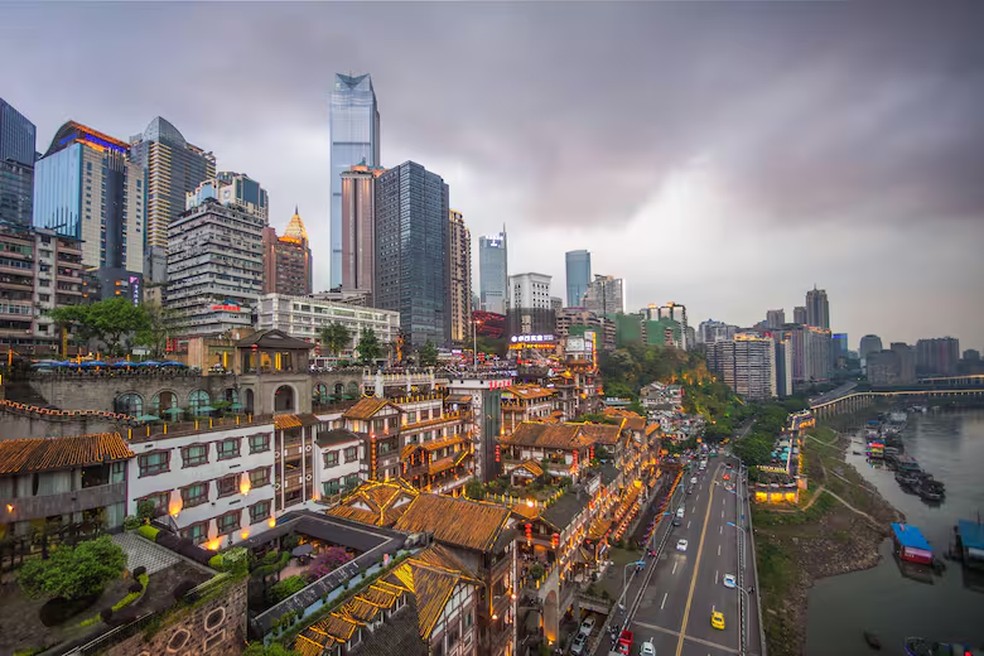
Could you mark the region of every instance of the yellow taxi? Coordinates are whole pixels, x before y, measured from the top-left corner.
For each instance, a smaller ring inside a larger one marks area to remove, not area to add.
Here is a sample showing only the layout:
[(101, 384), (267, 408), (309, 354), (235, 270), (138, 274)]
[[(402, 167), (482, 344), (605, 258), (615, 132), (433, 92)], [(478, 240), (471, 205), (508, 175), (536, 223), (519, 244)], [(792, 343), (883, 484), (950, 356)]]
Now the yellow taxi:
[(721, 611), (713, 610), (711, 614), (710, 621), (712, 628), (719, 630), (725, 630), (725, 620), (724, 615)]

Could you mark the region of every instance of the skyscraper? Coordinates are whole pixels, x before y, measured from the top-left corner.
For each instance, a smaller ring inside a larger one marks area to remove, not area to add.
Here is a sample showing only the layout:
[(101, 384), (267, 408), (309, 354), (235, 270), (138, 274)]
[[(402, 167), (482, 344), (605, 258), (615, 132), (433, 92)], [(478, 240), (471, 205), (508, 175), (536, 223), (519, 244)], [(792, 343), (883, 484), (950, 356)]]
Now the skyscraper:
[(552, 279), (550, 275), (532, 272), (513, 275), (509, 277), (509, 309), (551, 309), (551, 285)]
[(455, 210), (449, 210), (449, 265), (450, 287), (451, 337), (452, 342), (466, 342), (471, 336), (472, 305), (471, 248), (470, 232), (465, 224), (462, 213)]
[(687, 342), (688, 324), (686, 306), (671, 301), (662, 306), (658, 306), (653, 303), (642, 311), (649, 321), (659, 321), (664, 319), (668, 319), (677, 322), (681, 327), (681, 342), (679, 348), (684, 349), (691, 349), (694, 345)]
[(595, 275), (593, 279), (589, 284), (583, 296), (583, 306), (590, 311), (602, 317), (614, 314), (624, 313), (625, 297), (623, 279), (611, 276)]
[(375, 278), (373, 296), (377, 308), (400, 311), (401, 327), (408, 344), (418, 348), (429, 341), (438, 346), (446, 345), (450, 337), (448, 232), (449, 228), (449, 189), (440, 176), (410, 160), (379, 175), (375, 186), (376, 234)]
[(341, 285), (343, 290), (367, 293), (367, 304), (373, 305), (372, 292), (374, 284), (375, 240), (375, 189), (376, 179), (386, 170), (382, 168), (356, 165), (341, 173), (342, 199), (341, 223), (342, 237), (342, 264)]
[(782, 327), (785, 323), (785, 314), (784, 309), (776, 309), (772, 310), (768, 310), (766, 316), (766, 327), (770, 329), (777, 329)]
[(808, 315), (806, 306), (795, 306), (793, 313), (793, 323), (798, 324), (802, 324), (804, 325), (808, 323), (807, 321)]
[(331, 261), (330, 266), (330, 285), (333, 289), (343, 285), (342, 173), (354, 165), (360, 164), (372, 168), (380, 166), (380, 118), (370, 74), (355, 76), (336, 74), (330, 100), (330, 114), (329, 118), (331, 139), (330, 166), (331, 181), (330, 230)]
[(878, 352), (882, 350), (882, 341), (879, 336), (873, 334), (869, 334), (862, 337), (859, 344), (859, 355), (860, 359), (865, 360), (869, 353)]
[(815, 286), (813, 290), (809, 290), (806, 295), (806, 324), (825, 329), (830, 329), (829, 312), (829, 306), (826, 291), (818, 289)]
[(185, 210), (186, 194), (194, 191), (200, 183), (215, 176), (215, 158), (213, 154), (187, 142), (181, 133), (169, 122), (158, 115), (152, 120), (142, 134), (135, 135), (130, 138), (130, 160), (138, 164), (145, 170), (147, 182), (146, 221), (146, 236), (144, 270), (145, 279), (149, 282), (162, 283), (166, 280), (167, 229), (171, 222)]
[(898, 384), (910, 384), (916, 382), (916, 352), (912, 347), (905, 343), (891, 343), (890, 350), (897, 354), (899, 363), (898, 380)]
[(36, 126), (0, 97), (0, 220), (27, 226), (31, 225), (32, 219), (34, 168), (36, 136)]
[(263, 294), (276, 293), (289, 295), (302, 296), (312, 294), (312, 258), (306, 229), (296, 207), (295, 212), (288, 224), (283, 236), (278, 236), (274, 227), (263, 228), (263, 251), (264, 265)]
[(916, 342), (916, 373), (923, 375), (955, 375), (960, 352), (958, 339), (951, 337), (943, 337), (941, 338), (921, 339)]
[(732, 340), (711, 343), (707, 345), (708, 364), (736, 393), (746, 399), (762, 400), (777, 397), (776, 349), (774, 339), (753, 334), (738, 333)]
[(580, 307), (584, 296), (591, 281), (591, 253), (586, 250), (576, 250), (565, 253), (566, 265), (567, 307)]
[(33, 222), (36, 227), (49, 228), (62, 235), (82, 240), (82, 263), (98, 281), (100, 297), (112, 296), (120, 286), (139, 287), (143, 272), (146, 185), (143, 167), (128, 160), (128, 144), (71, 120), (59, 128), (45, 154), (35, 166)]
[(508, 299), (507, 238), (505, 225), (501, 233), (479, 237), (480, 300), (481, 310), (499, 314), (506, 314)]

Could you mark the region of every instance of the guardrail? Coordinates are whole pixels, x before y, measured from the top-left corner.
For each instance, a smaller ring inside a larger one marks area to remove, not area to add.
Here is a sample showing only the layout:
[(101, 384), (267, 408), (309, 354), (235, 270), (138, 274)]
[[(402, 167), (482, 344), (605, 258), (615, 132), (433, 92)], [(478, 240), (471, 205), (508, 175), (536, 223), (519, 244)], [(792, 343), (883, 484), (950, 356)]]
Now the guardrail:
[(736, 501), (736, 542), (738, 558), (737, 583), (739, 590), (739, 617), (740, 633), (739, 652), (740, 656), (744, 656), (747, 651), (748, 630), (747, 605), (747, 590), (744, 578), (745, 560), (744, 529), (740, 524), (743, 513), (744, 499), (743, 474), (739, 464), (739, 471), (736, 477), (735, 489)]

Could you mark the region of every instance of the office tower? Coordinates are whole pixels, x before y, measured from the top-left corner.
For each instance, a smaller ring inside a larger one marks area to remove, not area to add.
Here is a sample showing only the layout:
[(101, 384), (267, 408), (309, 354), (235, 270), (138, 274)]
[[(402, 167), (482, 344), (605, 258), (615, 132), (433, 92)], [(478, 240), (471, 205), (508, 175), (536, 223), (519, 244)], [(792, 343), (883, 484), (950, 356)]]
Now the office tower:
[(580, 307), (592, 278), (591, 271), (591, 253), (586, 250), (576, 250), (565, 253), (566, 267), (567, 301), (567, 307)]
[(32, 220), (34, 168), (35, 160), (36, 126), (0, 97), (0, 220), (20, 225), (31, 226)]
[(472, 298), (471, 263), (471, 239), (470, 232), (464, 222), (462, 213), (455, 210), (449, 210), (449, 254), (451, 341), (460, 343), (466, 342), (471, 338)]
[(603, 317), (614, 314), (624, 313), (625, 297), (623, 279), (611, 276), (595, 275), (583, 296), (581, 305), (593, 313)]
[[(709, 344), (714, 342), (731, 340), (737, 332), (737, 327), (718, 320), (710, 319), (699, 323), (697, 335), (700, 343)], [(658, 310), (655, 306), (651, 306), (651, 311), (654, 316), (658, 316)]]
[(82, 263), (90, 272), (96, 294), (102, 298), (116, 295), (124, 288), (139, 300), (143, 269), (146, 185), (143, 168), (128, 159), (128, 144), (71, 120), (59, 128), (45, 154), (35, 165), (33, 222), (36, 227), (52, 229), (60, 235), (82, 240)]
[(552, 278), (550, 275), (530, 272), (509, 276), (509, 309), (551, 309), (550, 294)]
[(374, 278), (375, 256), (375, 189), (376, 179), (386, 170), (382, 168), (356, 165), (341, 173), (341, 212), (342, 258), (341, 286), (344, 291), (363, 292), (368, 295), (367, 299), (368, 305), (373, 306), (372, 292)]
[(849, 350), (847, 333), (834, 333), (831, 338), (832, 340), (831, 352), (832, 364), (835, 368), (846, 368), (846, 364)]
[(738, 333), (730, 340), (711, 343), (707, 347), (708, 365), (737, 395), (750, 400), (762, 400), (777, 397), (776, 353), (776, 345), (771, 337), (762, 337), (754, 334)]
[(234, 328), (252, 326), (251, 314), (262, 291), (264, 262), (263, 253), (263, 229), (267, 227), (268, 205), (267, 194), (257, 182), (242, 174), (221, 171), (215, 178), (203, 182), (192, 192), (186, 194), (186, 210), (168, 226), (167, 295), (169, 308), (174, 311), (174, 322), (180, 334), (219, 334)]
[(304, 296), (312, 293), (312, 257), (306, 230), (296, 206), (295, 212), (288, 224), (283, 236), (278, 236), (274, 227), (263, 228), (263, 247), (264, 269), (263, 294), (275, 293), (298, 296)]
[(505, 315), (508, 303), (507, 235), (504, 225), (501, 233), (479, 237), (480, 300), (481, 310)]
[(777, 329), (782, 327), (785, 323), (785, 314), (784, 309), (777, 309), (773, 310), (768, 310), (766, 316), (766, 327), (769, 329)]
[(952, 375), (956, 373), (960, 350), (958, 339), (951, 337), (941, 337), (943, 338), (922, 339), (918, 340), (916, 346), (916, 372), (921, 375)]
[(373, 168), (380, 166), (380, 119), (375, 95), (370, 75), (351, 76), (336, 73), (330, 100), (330, 113), (329, 117), (331, 145), (330, 156), (331, 193), (330, 216), (330, 245), (331, 249), (330, 284), (333, 289), (343, 284), (342, 174), (355, 164)]
[(881, 351), (882, 349), (882, 341), (877, 335), (869, 334), (862, 337), (859, 344), (859, 357), (861, 360), (865, 360), (869, 353)]
[(145, 170), (147, 183), (146, 217), (146, 238), (144, 258), (144, 276), (147, 283), (162, 283), (166, 281), (166, 265), (167, 229), (170, 223), (185, 210), (186, 194), (195, 190), (200, 183), (215, 176), (215, 158), (213, 154), (187, 142), (178, 129), (159, 115), (152, 120), (142, 134), (135, 135), (130, 138), (130, 160), (138, 164)]
[(375, 187), (376, 223), (375, 274), (373, 295), (376, 307), (400, 312), (401, 326), (407, 343), (413, 347), (420, 347), (429, 341), (438, 346), (446, 345), (450, 337), (448, 236), (449, 188), (440, 176), (409, 160), (385, 172), (377, 178)]
[(808, 316), (806, 306), (795, 306), (793, 313), (793, 323), (800, 324), (807, 324), (807, 320)]
[(910, 384), (916, 382), (916, 352), (912, 347), (905, 343), (891, 343), (890, 350), (898, 355), (898, 384)]
[(790, 340), (792, 347), (792, 379), (794, 383), (807, 383), (824, 382), (830, 379), (832, 342), (830, 331), (812, 326), (795, 324), (788, 324), (781, 330), (775, 333), (779, 339)]
[(818, 289), (815, 286), (813, 290), (809, 290), (806, 295), (806, 324), (829, 330), (830, 325), (829, 318), (829, 306), (826, 291)]

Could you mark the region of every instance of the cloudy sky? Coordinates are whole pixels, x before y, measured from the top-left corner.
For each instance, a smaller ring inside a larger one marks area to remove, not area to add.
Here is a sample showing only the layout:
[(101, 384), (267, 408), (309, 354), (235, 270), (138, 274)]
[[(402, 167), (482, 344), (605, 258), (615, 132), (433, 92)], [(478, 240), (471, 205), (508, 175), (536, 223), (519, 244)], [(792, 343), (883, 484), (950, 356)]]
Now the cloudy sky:
[(271, 222), (281, 230), (298, 204), (316, 253), (316, 288), (327, 288), (329, 178), (328, 98), (334, 72), (372, 73), (382, 119), (382, 155), (385, 166), (414, 159), (445, 178), (475, 237), (508, 226), (511, 272), (538, 271), (554, 275), (554, 295), (564, 296), (564, 251), (580, 248), (592, 250), (594, 272), (626, 278), (629, 309), (670, 300), (685, 303), (692, 323), (710, 317), (750, 326), (772, 308), (792, 309), (815, 283), (829, 292), (833, 329), (849, 333), (852, 347), (868, 331), (894, 341), (949, 334), (960, 338), (962, 349), (984, 345), (984, 3), (817, 2), (491, 3), (242, 4), (218, 3), (0, 4), (0, 94), (38, 125), (38, 149), (44, 151), (58, 126), (70, 118), (126, 140), (159, 114), (174, 123), (191, 142), (214, 151), (220, 169), (247, 172), (271, 194)]

